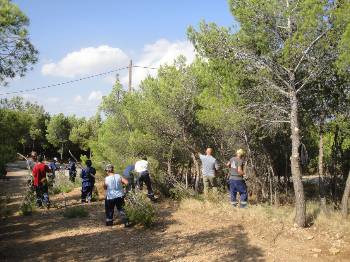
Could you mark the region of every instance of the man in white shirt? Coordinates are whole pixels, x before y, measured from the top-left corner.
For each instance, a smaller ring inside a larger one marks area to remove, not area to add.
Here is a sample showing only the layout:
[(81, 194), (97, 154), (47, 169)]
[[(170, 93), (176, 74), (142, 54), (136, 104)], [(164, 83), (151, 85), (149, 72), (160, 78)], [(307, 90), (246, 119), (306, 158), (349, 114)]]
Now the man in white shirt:
[(148, 167), (149, 164), (147, 160), (147, 157), (145, 157), (141, 160), (140, 160), (135, 163), (135, 171), (138, 175), (137, 181), (137, 185), (140, 190), (142, 190), (143, 186), (143, 183), (145, 183), (147, 188), (148, 194), (147, 194), (149, 198), (153, 201), (155, 200), (153, 191), (150, 177)]

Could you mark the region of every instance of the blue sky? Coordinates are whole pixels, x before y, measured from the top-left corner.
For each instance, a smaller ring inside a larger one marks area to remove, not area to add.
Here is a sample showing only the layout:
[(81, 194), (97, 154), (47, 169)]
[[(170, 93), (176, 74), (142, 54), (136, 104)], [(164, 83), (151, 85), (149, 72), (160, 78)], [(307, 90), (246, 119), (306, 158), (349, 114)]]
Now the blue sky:
[[(127, 65), (129, 60), (133, 59), (134, 64), (156, 67), (164, 63), (169, 63), (180, 54), (185, 55), (190, 62), (194, 55), (193, 48), (186, 38), (186, 30), (189, 25), (197, 26), (202, 19), (224, 26), (233, 26), (235, 22), (229, 11), (227, 0), (167, 0), (132, 0), (99, 0), (57, 0), (53, 1), (41, 0), (13, 0), (30, 19), (30, 25), (29, 29), (31, 41), (39, 51), (39, 62), (34, 66), (34, 70), (28, 73), (24, 78), (11, 81), (8, 87), (2, 87), (2, 91), (7, 92), (36, 87), (67, 81), (97, 73), (111, 70)], [(102, 95), (109, 94), (116, 76), (112, 75), (79, 82), (65, 86), (57, 87), (23, 94), (24, 98), (42, 104), (48, 112), (55, 114), (60, 112), (82, 116), (90, 116), (95, 113)], [(154, 74), (153, 70), (133, 69), (135, 87), (149, 73)], [(127, 81), (127, 71), (120, 71), (120, 80), (124, 85)]]

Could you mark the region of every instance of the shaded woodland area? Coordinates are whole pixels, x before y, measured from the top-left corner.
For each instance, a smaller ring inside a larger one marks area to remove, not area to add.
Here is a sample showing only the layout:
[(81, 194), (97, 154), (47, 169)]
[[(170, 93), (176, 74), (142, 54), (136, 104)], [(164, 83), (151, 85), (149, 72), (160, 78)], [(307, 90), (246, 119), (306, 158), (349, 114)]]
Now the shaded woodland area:
[[(90, 156), (101, 169), (106, 162), (114, 163), (119, 171), (142, 155), (147, 155), (151, 163), (153, 177), (159, 191), (166, 196), (178, 193), (200, 192), (202, 186), (199, 161), (197, 153), (209, 146), (214, 148), (216, 157), (222, 165), (220, 180), (222, 191), (226, 187), (224, 163), (241, 147), (247, 151), (246, 164), (247, 181), (251, 199), (257, 203), (268, 202), (272, 204), (293, 204), (296, 208), (295, 222), (302, 227), (306, 226), (306, 200), (319, 200), (323, 210), (340, 209), (346, 217), (350, 190), (350, 105), (349, 101), (350, 39), (350, 3), (346, 1), (316, 1), (312, 0), (294, 1), (262, 1), (252, 0), (238, 1), (230, 0), (229, 4), (231, 12), (240, 25), (239, 29), (225, 28), (203, 21), (197, 26), (188, 28), (188, 37), (199, 55), (193, 63), (189, 64), (180, 56), (173, 64), (160, 67), (157, 76), (146, 78), (134, 92), (126, 92), (117, 80), (110, 94), (104, 97), (96, 116), (88, 119), (60, 114), (51, 116), (39, 105), (25, 102), (19, 97), (8, 99), (2, 98), (0, 104), (0, 174), (5, 175), (5, 164), (16, 157), (16, 152), (27, 154), (33, 150), (44, 153), (49, 158), (59, 154), (63, 160), (68, 158), (68, 148), (75, 154)], [(4, 85), (10, 78), (24, 74), (28, 65), (36, 62), (36, 52), (23, 36), (22, 31), (28, 21), (18, 9), (14, 14), (22, 18), (12, 20), (3, 6), (6, 1), (2, 0), (0, 14), (9, 20), (2, 26), (1, 37), (0, 47), (3, 51), (10, 34), (21, 34), (21, 45), (2, 58), (6, 61), (7, 56), (17, 57), (19, 62), (9, 61), (0, 64), (0, 80)], [(316, 177), (316, 184), (303, 183), (302, 178)], [(22, 48), (25, 55), (15, 53)]]

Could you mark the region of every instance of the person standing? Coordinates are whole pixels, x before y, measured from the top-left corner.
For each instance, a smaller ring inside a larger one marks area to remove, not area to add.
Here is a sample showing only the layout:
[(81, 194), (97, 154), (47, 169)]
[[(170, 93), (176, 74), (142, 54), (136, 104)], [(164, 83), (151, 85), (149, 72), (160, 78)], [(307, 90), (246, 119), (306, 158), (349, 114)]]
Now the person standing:
[(96, 171), (94, 167), (92, 167), (92, 161), (89, 159), (85, 161), (86, 167), (82, 169), (80, 176), (81, 176), (82, 180), (81, 200), (82, 203), (86, 203), (86, 202), (90, 203), (92, 198), (92, 194), (94, 186), (95, 181), (95, 177)]
[(52, 172), (49, 178), (50, 178), (50, 179), (52, 182), (55, 178), (55, 171), (58, 170), (59, 170), (59, 165), (57, 157), (54, 157), (52, 162), (49, 163), (49, 168), (50, 168)]
[(213, 189), (215, 192), (217, 187), (216, 182), (216, 173), (219, 169), (219, 165), (217, 160), (212, 156), (213, 152), (213, 148), (207, 148), (206, 151), (206, 155), (200, 154), (199, 152), (199, 156), (202, 163), (202, 172), (204, 188), (204, 194), (207, 195), (209, 191), (209, 189)]
[(128, 186), (128, 181), (124, 178), (118, 174), (114, 173), (114, 165), (108, 164), (105, 169), (107, 175), (105, 179), (104, 186), (105, 191), (106, 189), (105, 204), (106, 222), (106, 226), (113, 226), (114, 207), (116, 207), (118, 211), (122, 221), (125, 227), (129, 227), (130, 225), (126, 214), (124, 208), (125, 203), (124, 199), (124, 195), (123, 184)]
[(27, 165), (28, 165), (31, 171), (32, 171), (37, 161), (37, 152), (33, 151), (32, 150), (30, 157), (27, 161)]
[(67, 169), (68, 169), (69, 173), (69, 180), (74, 183), (75, 181), (77, 171), (76, 170), (76, 166), (75, 161), (70, 158), (69, 157), (69, 161)]
[(127, 179), (128, 181), (128, 185), (126, 187), (126, 195), (129, 191), (133, 190), (134, 192), (135, 186), (134, 179), (134, 175), (133, 173), (135, 169), (135, 165), (128, 165), (125, 169), (123, 173), (123, 177)]
[(243, 149), (238, 149), (236, 152), (236, 156), (231, 158), (229, 162), (225, 165), (230, 168), (229, 181), (230, 192), (231, 198), (231, 202), (233, 206), (237, 207), (238, 204), (237, 199), (237, 193), (241, 194), (240, 195), (240, 207), (243, 208), (247, 207), (248, 199), (247, 187), (245, 182), (243, 178), (244, 174), (244, 162), (243, 158), (245, 153)]
[(36, 203), (38, 207), (42, 207), (44, 204), (48, 209), (50, 205), (48, 190), (48, 186), (47, 182), (46, 173), (48, 173), (52, 172), (50, 168), (44, 163), (44, 159), (43, 155), (39, 155), (37, 158), (38, 161), (35, 165), (32, 171), (33, 179), (33, 184), (36, 194)]
[(155, 200), (154, 193), (152, 187), (152, 185), (148, 168), (149, 164), (148, 160), (147, 162), (147, 157), (143, 157), (143, 158), (135, 163), (135, 171), (137, 174), (138, 175), (137, 180), (137, 185), (140, 191), (143, 187), (143, 183), (145, 183), (148, 191), (147, 196), (153, 201)]
[(29, 158), (25, 161), (27, 161), (27, 165), (30, 175), (28, 176), (27, 183), (28, 189), (29, 187), (32, 191), (34, 190), (33, 173), (32, 174), (33, 169), (37, 162), (37, 152), (33, 151), (32, 151)]

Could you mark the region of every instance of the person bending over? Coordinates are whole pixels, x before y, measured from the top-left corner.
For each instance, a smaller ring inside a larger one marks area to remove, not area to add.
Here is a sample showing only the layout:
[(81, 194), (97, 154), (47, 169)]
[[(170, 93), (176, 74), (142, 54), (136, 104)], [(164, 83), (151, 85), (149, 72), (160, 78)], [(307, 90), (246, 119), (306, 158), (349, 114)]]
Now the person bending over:
[(148, 193), (147, 194), (150, 200), (154, 201), (155, 200), (154, 193), (152, 188), (152, 184), (148, 168), (149, 164), (147, 160), (147, 157), (143, 157), (142, 160), (137, 161), (135, 164), (135, 171), (137, 174), (138, 175), (137, 180), (137, 185), (140, 191), (143, 187), (143, 183), (145, 183), (147, 188)]

